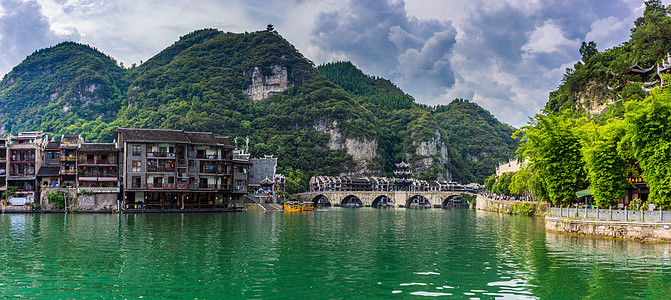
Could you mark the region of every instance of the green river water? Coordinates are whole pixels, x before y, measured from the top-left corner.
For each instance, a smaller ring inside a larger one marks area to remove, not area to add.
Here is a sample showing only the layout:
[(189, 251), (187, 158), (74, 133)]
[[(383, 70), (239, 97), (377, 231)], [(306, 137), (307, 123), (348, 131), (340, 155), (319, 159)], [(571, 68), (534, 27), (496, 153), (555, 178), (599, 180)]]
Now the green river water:
[(543, 218), (512, 216), (472, 210), (353, 209), (332, 208), (310, 212), (288, 213), (125, 214), (0, 214), (0, 298), (39, 298), (198, 299), (230, 299), (234, 298), (291, 299), (311, 298), (324, 299), (416, 298), (439, 297), (467, 299), (610, 299), (643, 298), (671, 299), (671, 245), (570, 237), (545, 233)]

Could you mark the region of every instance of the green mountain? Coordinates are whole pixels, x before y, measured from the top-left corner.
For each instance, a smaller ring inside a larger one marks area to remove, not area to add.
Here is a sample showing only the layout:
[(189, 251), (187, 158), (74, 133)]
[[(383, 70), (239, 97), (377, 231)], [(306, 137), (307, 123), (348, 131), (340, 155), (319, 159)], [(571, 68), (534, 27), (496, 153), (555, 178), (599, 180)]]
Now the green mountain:
[(433, 107), (415, 103), (413, 98), (401, 90), (388, 80), (367, 75), (349, 62), (339, 62), (322, 65), (318, 67), (319, 72), (346, 90), (374, 115), (381, 126), (381, 133), (378, 143), (382, 174), (388, 176), (393, 176), (394, 162), (409, 158), (411, 163), (424, 167), (424, 177), (431, 178), (448, 174), (456, 181), (465, 182), (483, 182), (486, 177), (493, 174), (498, 163), (513, 157), (518, 143), (510, 137), (516, 129), (500, 122), (487, 111), (474, 103), (458, 99), (448, 105)]
[(70, 42), (64, 42), (52, 47), (36, 51), (17, 66), (0, 81), (0, 122), (3, 132), (14, 132), (28, 130), (43, 130), (49, 132), (64, 132), (69, 125), (77, 125), (98, 119), (104, 122), (114, 120), (123, 100), (128, 85), (126, 81), (126, 70), (118, 66), (115, 60), (88, 46)]
[[(323, 66), (318, 69), (275, 31), (263, 31), (239, 34), (203, 29), (188, 34), (141, 65), (124, 68), (113, 59), (86, 45), (68, 42), (35, 52), (4, 77), (0, 84), (0, 122), (3, 132), (11, 132), (40, 130), (54, 134), (82, 134), (86, 140), (112, 141), (116, 127), (166, 128), (213, 132), (220, 135), (250, 139), (248, 151), (254, 156), (273, 154), (279, 158), (280, 171), (288, 176), (290, 192), (305, 189), (308, 179), (314, 175), (392, 175), (394, 163), (403, 160), (413, 163), (416, 175), (422, 178), (448, 178), (450, 173), (461, 174), (458, 169), (472, 167), (461, 160), (461, 149), (450, 145), (448, 135), (451, 129), (442, 127), (433, 108), (415, 103), (413, 99), (387, 80), (366, 75), (348, 62)], [(476, 176), (458, 176), (456, 180), (481, 180)], [(343, 72), (341, 77), (328, 72), (329, 68), (334, 72)], [(480, 174), (469, 169), (468, 174)]]
[(448, 134), (450, 144), (459, 152), (460, 156), (468, 167), (455, 168), (453, 176), (466, 179), (471, 178), (476, 182), (483, 182), (489, 176), (494, 173), (499, 162), (504, 162), (514, 157), (518, 142), (511, 137), (516, 129), (509, 125), (501, 123), (490, 113), (475, 103), (460, 99), (455, 99), (449, 105), (435, 107), (433, 113), (438, 123)]

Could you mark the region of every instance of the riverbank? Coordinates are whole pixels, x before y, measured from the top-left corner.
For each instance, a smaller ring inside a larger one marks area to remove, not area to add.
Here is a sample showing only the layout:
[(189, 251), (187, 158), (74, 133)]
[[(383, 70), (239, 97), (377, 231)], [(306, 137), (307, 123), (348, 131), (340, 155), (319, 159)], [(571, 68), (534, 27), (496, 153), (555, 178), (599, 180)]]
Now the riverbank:
[(493, 200), (495, 199), (488, 198), (482, 195), (478, 194), (476, 198), (476, 204), (475, 208), (478, 210), (482, 210), (502, 213), (524, 215), (544, 215), (547, 208), (547, 204), (541, 202), (525, 201)]
[(545, 223), (546, 231), (581, 236), (603, 237), (641, 241), (652, 241), (671, 242), (671, 223), (646, 222), (632, 221), (602, 221), (579, 219), (572, 219), (549, 216), (545, 216)]

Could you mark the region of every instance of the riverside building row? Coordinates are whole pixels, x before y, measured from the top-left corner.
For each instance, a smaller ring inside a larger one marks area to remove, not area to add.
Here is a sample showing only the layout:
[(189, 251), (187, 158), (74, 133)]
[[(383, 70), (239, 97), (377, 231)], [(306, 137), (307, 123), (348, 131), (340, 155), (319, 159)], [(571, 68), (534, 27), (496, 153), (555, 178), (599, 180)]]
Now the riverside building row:
[(191, 132), (180, 130), (117, 128), (114, 143), (87, 143), (78, 135), (63, 135), (60, 141), (55, 141), (42, 132), (23, 132), (0, 140), (0, 190), (7, 191), (8, 205), (23, 206), (38, 202), (43, 210), (58, 209), (64, 205), (48, 199), (50, 194), (63, 195), (68, 208), (73, 209), (110, 211), (115, 210), (156, 209), (238, 209), (248, 197), (250, 166), (249, 155), (236, 150), (234, 142), (230, 138), (216, 136), (211, 133)]

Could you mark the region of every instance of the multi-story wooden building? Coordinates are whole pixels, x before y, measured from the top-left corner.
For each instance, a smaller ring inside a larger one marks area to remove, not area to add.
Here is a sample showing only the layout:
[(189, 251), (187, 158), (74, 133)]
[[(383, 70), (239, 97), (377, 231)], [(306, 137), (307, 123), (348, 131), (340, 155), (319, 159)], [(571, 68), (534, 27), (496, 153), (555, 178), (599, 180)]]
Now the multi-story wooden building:
[(10, 135), (7, 141), (8, 151), (8, 166), (9, 170), (7, 178), (7, 186), (16, 188), (15, 196), (10, 199), (11, 204), (22, 204), (28, 202), (33, 202), (36, 197), (37, 186), (36, 175), (42, 164), (42, 150), (47, 143), (48, 137), (45, 133), (39, 132), (21, 132), (16, 136)]
[[(215, 136), (211, 133), (187, 132), (180, 130), (118, 128), (116, 142), (120, 152), (119, 164), (120, 168), (120, 180), (123, 191), (122, 209), (147, 208), (209, 208), (234, 206), (246, 192), (246, 180), (244, 189), (234, 188), (236, 166), (234, 164), (233, 153), (235, 146), (229, 138)], [(246, 165), (242, 167), (247, 177)]]

